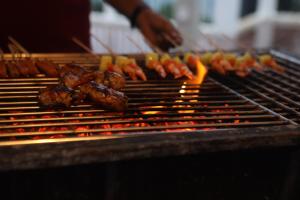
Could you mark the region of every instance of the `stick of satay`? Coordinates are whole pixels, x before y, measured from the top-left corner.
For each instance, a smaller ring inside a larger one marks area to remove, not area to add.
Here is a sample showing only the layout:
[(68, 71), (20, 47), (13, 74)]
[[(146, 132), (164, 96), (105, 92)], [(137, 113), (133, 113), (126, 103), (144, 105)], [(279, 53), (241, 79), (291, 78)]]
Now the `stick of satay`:
[(180, 72), (180, 71), (176, 65), (175, 61), (173, 60), (169, 54), (161, 50), (160, 48), (153, 45), (152, 44), (151, 42), (146, 39), (148, 38), (144, 38), (144, 39), (151, 49), (153, 49), (156, 54), (160, 57), (159, 61), (164, 68), (166, 72), (171, 74), (173, 75), (175, 79), (179, 78), (183, 76)]
[(92, 34), (90, 35), (105, 48), (109, 53), (115, 57), (115, 64), (121, 68), (123, 72), (129, 76), (132, 80), (136, 80), (139, 78), (142, 80), (146, 81), (147, 79), (147, 78), (143, 71), (137, 64), (136, 60), (133, 58), (129, 58), (125, 56), (116, 56), (116, 53), (107, 45), (96, 36)]
[(29, 51), (20, 44), (17, 40), (10, 36), (9, 39), (13, 44), (15, 48), (19, 52), (23, 54), (20, 54), (20, 59), (24, 53), (25, 57), (25, 59), (15, 61), (17, 62), (15, 63), (9, 63), (11, 69), (12, 68), (14, 67), (11, 65), (15, 65), (20, 69), (19, 71), (24, 73), (25, 75), (23, 76), (36, 76), (41, 73), (40, 72), (44, 74), (49, 77), (58, 77), (59, 74), (58, 71), (59, 66), (51, 61), (46, 60), (40, 61), (42, 60), (35, 60), (31, 58), (31, 55)]
[[(262, 71), (264, 67), (266, 68), (270, 68), (279, 73), (282, 73), (286, 70), (281, 66), (280, 66), (272, 56), (267, 54), (262, 55), (258, 55), (252, 48), (248, 47), (241, 42), (237, 42), (238, 46), (239, 46), (247, 51), (243, 57), (244, 61), (244, 62), (248, 62), (249, 65), (260, 71), (261, 69)], [(228, 40), (229, 41), (236, 43), (233, 39), (229, 37), (224, 34), (222, 34), (224, 38)], [(257, 60), (260, 62), (259, 64), (257, 61)]]
[(244, 66), (249, 68), (253, 68), (260, 71), (263, 70), (263, 66), (258, 63), (256, 59), (257, 56), (255, 52), (252, 48), (247, 48), (246, 46), (239, 42), (237, 42), (228, 36), (224, 34), (221, 35), (226, 39), (226, 40), (238, 45), (240, 47), (246, 51), (244, 55), (240, 57), (238, 57), (233, 54), (226, 54), (226, 58), (230, 61), (229, 62), (235, 63), (240, 65), (244, 65)]
[[(175, 62), (176, 66), (180, 71), (180, 73), (189, 78), (189, 79), (193, 79), (195, 78), (193, 73), (192, 72), (185, 63), (181, 61), (180, 57), (178, 55), (174, 58), (173, 58)], [(167, 35), (164, 36), (172, 45), (176, 46), (176, 42)], [(184, 51), (181, 46), (180, 49), (180, 51), (182, 55), (184, 55)]]
[(145, 64), (148, 69), (154, 70), (163, 78), (165, 78), (167, 76), (166, 72), (163, 67), (160, 63), (158, 54), (154, 53), (148, 53), (144, 52), (144, 51), (136, 41), (129, 36), (127, 34), (127, 38), (144, 56), (145, 54)]
[(113, 58), (110, 56), (103, 56), (101, 57), (97, 55), (87, 46), (83, 43), (77, 38), (73, 37), (72, 40), (83, 49), (90, 54), (94, 56), (98, 59), (100, 58), (99, 71), (103, 71), (102, 72), (106, 71), (115, 72), (120, 74), (123, 75), (121, 68), (113, 64)]
[(226, 55), (224, 50), (214, 42), (214, 40), (205, 34), (200, 32), (201, 35), (207, 39), (209, 43), (217, 49), (217, 52), (214, 53), (210, 55), (205, 55), (208, 56), (203, 58), (204, 62), (209, 62), (209, 65), (210, 63), (212, 69), (223, 75), (224, 75), (229, 71), (234, 71), (234, 73), (238, 76), (243, 77), (247, 76), (250, 72), (250, 69), (245, 65), (239, 62), (233, 62), (235, 59), (235, 55), (231, 54)]

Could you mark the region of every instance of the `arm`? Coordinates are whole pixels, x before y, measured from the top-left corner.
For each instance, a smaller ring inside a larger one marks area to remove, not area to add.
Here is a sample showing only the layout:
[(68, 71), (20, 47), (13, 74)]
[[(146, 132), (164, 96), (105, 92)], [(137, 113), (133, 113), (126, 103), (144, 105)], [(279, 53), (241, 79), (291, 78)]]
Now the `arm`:
[(161, 16), (156, 13), (151, 9), (141, 0), (105, 0), (114, 7), (121, 13), (131, 20), (134, 25), (138, 27), (145, 37), (151, 44), (160, 48), (166, 50), (175, 45), (172, 44), (176, 43), (178, 46), (183, 42), (180, 34), (172, 24), (167, 20)]

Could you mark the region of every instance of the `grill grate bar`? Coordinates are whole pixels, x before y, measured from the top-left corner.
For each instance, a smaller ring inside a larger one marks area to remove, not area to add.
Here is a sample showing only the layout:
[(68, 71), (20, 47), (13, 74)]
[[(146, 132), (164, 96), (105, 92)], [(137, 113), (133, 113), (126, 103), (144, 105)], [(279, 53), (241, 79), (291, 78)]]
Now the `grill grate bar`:
[[(150, 118), (156, 118), (164, 116), (169, 117), (176, 117), (171, 119), (173, 121), (201, 121), (222, 120), (228, 120), (249, 119), (264, 119), (273, 118), (276, 116), (264, 114), (266, 115), (253, 115), (231, 116), (225, 116), (201, 117), (197, 117), (200, 114), (196, 114), (197, 116), (193, 115), (193, 112), (190, 116), (185, 114), (184, 116), (189, 118), (177, 118), (181, 115), (173, 115), (166, 116), (165, 114), (159, 115), (148, 115), (144, 120), (138, 119), (143, 115), (137, 116), (139, 115), (119, 116), (92, 116), (72, 117), (68, 117), (46, 118), (36, 118), (24, 119), (4, 120), (0, 120), (0, 123), (8, 123), (37, 122), (57, 121), (61, 121), (84, 120), (110, 120), (119, 119), (117, 120), (124, 119), (121, 123), (126, 123), (147, 122), (152, 122), (153, 120), (154, 119), (147, 119)], [(161, 119), (164, 120), (163, 122), (170, 120), (168, 119)], [(105, 121), (105, 123), (110, 123), (110, 121)], [(130, 119), (130, 121), (126, 121), (126, 119)], [(0, 127), (1, 130), (4, 127)], [(158, 119), (154, 120), (157, 121), (158, 123)], [(115, 123), (117, 122), (113, 122), (111, 123)]]
[[(132, 115), (130, 114), (115, 114), (114, 112), (114, 116), (108, 116), (104, 115), (105, 118), (111, 118), (118, 117), (116, 118), (123, 117), (129, 117), (133, 116), (140, 117), (148, 117), (175, 116), (197, 116), (201, 115), (202, 116), (223, 115), (227, 116), (228, 115), (257, 115), (264, 114), (267, 112), (265, 111), (259, 110), (256, 110), (252, 111), (228, 111), (208, 112), (187, 113), (183, 113), (173, 112), (175, 113), (170, 112), (162, 114), (148, 114), (142, 113), (144, 114), (138, 114), (136, 113)], [(13, 117), (14, 116), (29, 116), (36, 115), (34, 116), (47, 115), (71, 115), (78, 114), (82, 115), (82, 113), (89, 114), (89, 113), (96, 114), (103, 114), (103, 110), (74, 110), (70, 111), (61, 111), (35, 112), (31, 112), (13, 113)], [(5, 114), (0, 113), (0, 117), (11, 117), (12, 115), (11, 113), (3, 113)], [(108, 112), (104, 113), (104, 114), (108, 114), (106, 113)]]
[[(24, 125), (15, 125), (17, 124), (9, 125), (4, 125), (0, 127), (0, 130), (7, 129), (29, 128), (50, 127), (55, 127), (59, 126), (63, 127), (72, 126), (76, 126), (97, 125), (102, 125), (123, 124), (127, 124), (152, 123), (156, 123), (177, 122), (204, 122), (218, 120), (240, 120), (245, 119), (249, 120), (254, 119), (261, 120), (265, 119), (269, 119), (267, 122), (273, 122), (271, 121), (269, 120), (276, 118), (276, 116), (270, 115), (266, 115), (257, 117), (259, 116), (251, 117), (253, 116), (241, 117), (233, 117), (227, 118), (221, 117), (220, 119), (212, 118), (193, 117), (189, 118), (170, 118), (166, 119), (162, 118), (156, 119), (132, 119), (126, 120), (104, 121), (97, 122), (93, 121), (87, 121), (73, 122), (53, 123), (49, 123), (33, 124), (29, 123)], [(35, 122), (37, 121), (33, 120), (31, 121)], [(218, 123), (212, 123), (216, 125)], [(165, 127), (166, 130), (169, 127)], [(282, 121), (285, 122), (287, 121)]]
[(97, 133), (102, 134), (100, 133), (120, 132), (122, 133), (127, 132), (131, 132), (142, 133), (146, 131), (153, 131), (170, 130), (175, 129), (179, 130), (188, 129), (185, 131), (192, 131), (192, 129), (204, 128), (229, 128), (236, 127), (234, 128), (241, 127), (266, 126), (282, 125), (286, 125), (288, 123), (285, 121), (272, 121), (270, 122), (258, 122), (252, 123), (254, 122), (240, 123), (229, 123), (207, 124), (199, 124), (193, 125), (189, 124), (185, 125), (174, 125), (162, 126), (140, 127), (118, 128), (108, 128), (80, 130), (55, 131), (46, 131), (41, 134), (41, 132), (26, 132), (19, 134), (21, 133), (6, 133), (0, 134), (0, 138), (22, 137), (37, 136), (42, 136), (62, 134), (66, 134), (71, 135), (83, 133)]

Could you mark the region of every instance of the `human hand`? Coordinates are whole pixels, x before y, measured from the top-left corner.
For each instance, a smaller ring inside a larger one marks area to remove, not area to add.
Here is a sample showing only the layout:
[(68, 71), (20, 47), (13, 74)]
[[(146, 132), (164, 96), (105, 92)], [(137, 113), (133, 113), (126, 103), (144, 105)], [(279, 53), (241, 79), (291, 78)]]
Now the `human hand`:
[(155, 47), (158, 47), (163, 50), (167, 50), (172, 47), (175, 47), (175, 45), (181, 45), (182, 43), (182, 38), (180, 34), (172, 24), (167, 20), (161, 16), (149, 9), (147, 9), (142, 12), (141, 12), (136, 21), (137, 26), (143, 34), (148, 41)]

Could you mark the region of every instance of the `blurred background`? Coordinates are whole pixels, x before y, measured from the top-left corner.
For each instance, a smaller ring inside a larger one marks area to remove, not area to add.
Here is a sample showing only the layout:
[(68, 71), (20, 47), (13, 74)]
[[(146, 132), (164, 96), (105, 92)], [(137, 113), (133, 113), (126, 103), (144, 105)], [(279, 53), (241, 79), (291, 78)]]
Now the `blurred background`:
[[(212, 35), (218, 44), (223, 48), (228, 49), (232, 49), (240, 47), (238, 43), (258, 48), (267, 48), (271, 47), (283, 49), (293, 52), (300, 55), (300, 0), (200, 0), (163, 0), (145, 0), (152, 8), (170, 20), (179, 28), (185, 39), (184, 47), (188, 49), (195, 48), (202, 50), (206, 50), (214, 48), (199, 34), (199, 31)], [(92, 24), (92, 32), (96, 34), (110, 45), (115, 52), (122, 53), (138, 53), (138, 50), (126, 39), (126, 35), (130, 35), (136, 39), (141, 45), (145, 51), (149, 50), (138, 30), (131, 30), (128, 21), (111, 7), (100, 0), (91, 0), (93, 12), (90, 17)], [(92, 46), (95, 52), (102, 53), (107, 52), (96, 42), (92, 40)], [(222, 34), (226, 34), (240, 42), (234, 43), (231, 41), (225, 40)]]

